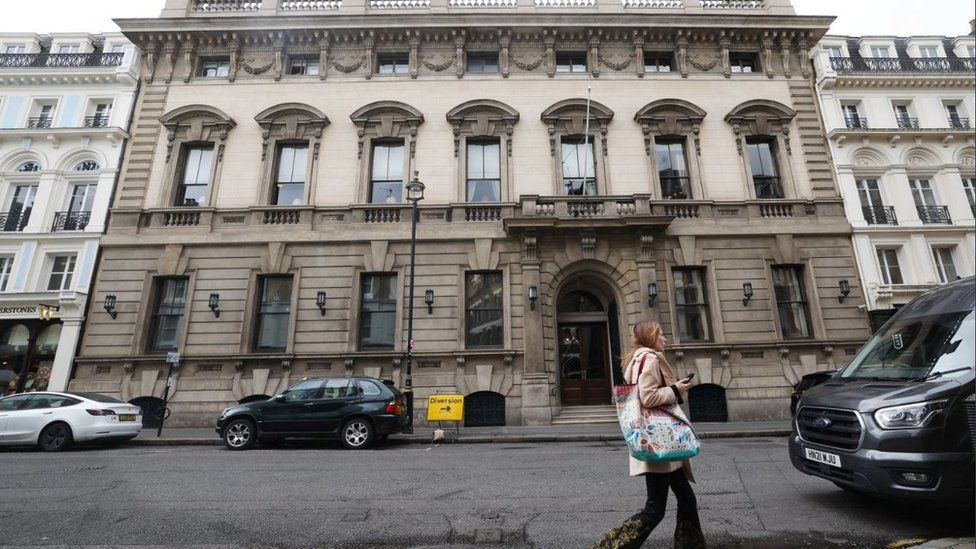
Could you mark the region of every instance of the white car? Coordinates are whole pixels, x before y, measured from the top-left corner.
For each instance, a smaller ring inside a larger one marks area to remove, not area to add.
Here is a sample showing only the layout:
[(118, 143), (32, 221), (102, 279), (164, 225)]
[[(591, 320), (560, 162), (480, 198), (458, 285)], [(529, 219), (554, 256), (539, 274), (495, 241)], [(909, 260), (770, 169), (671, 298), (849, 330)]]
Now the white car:
[(0, 445), (36, 445), (46, 451), (64, 451), (74, 442), (96, 441), (119, 442), (135, 438), (142, 429), (142, 408), (104, 395), (87, 393), (34, 392), (14, 395), (0, 399)]

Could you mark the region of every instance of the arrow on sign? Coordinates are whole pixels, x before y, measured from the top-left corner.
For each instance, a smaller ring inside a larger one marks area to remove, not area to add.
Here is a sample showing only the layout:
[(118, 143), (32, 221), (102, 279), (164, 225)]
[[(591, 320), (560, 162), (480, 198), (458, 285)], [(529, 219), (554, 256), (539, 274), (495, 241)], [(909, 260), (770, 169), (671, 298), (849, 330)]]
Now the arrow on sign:
[(451, 407), (450, 406), (446, 406), (441, 408), (441, 411), (445, 412), (449, 412), (451, 411)]

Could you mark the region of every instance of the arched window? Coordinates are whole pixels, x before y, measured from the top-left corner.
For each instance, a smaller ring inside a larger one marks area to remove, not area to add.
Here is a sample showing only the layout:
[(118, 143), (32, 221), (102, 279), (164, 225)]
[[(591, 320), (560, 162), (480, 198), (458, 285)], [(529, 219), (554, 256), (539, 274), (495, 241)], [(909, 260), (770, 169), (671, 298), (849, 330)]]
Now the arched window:
[(27, 161), (22, 163), (17, 167), (15, 171), (19, 173), (25, 173), (36, 172), (40, 171), (40, 166), (37, 162), (33, 161)]
[(511, 187), (512, 136), (520, 115), (515, 109), (503, 103), (488, 99), (467, 101), (447, 112), (447, 119), (453, 128), (454, 140), (454, 154), (458, 161), (459, 185), (457, 196), (466, 202), (492, 202), (507, 201), (513, 194)]
[(505, 395), (490, 391), (479, 391), (465, 397), (464, 408), (464, 421), (466, 427), (502, 426), (506, 425), (505, 416)]
[(725, 116), (726, 122), (731, 125), (736, 138), (737, 149), (744, 162), (745, 172), (749, 174), (751, 180), (748, 193), (751, 198), (766, 199), (796, 198), (796, 192), (792, 182), (790, 130), (789, 126), (797, 114), (794, 110), (778, 102), (760, 99), (747, 101), (737, 106)]
[(262, 158), (265, 183), (261, 199), (262, 203), (273, 205), (306, 205), (314, 194), (313, 186), (317, 169), (316, 162), (323, 132), (329, 121), (325, 115), (313, 107), (299, 103), (285, 103), (267, 109), (256, 116), (255, 120), (263, 130)]
[(74, 171), (79, 172), (84, 172), (97, 171), (101, 169), (100, 165), (97, 161), (93, 160), (86, 160), (79, 163), (74, 167)]
[(21, 324), (18, 324), (9, 328), (0, 335), (0, 347), (13, 351), (18, 351), (25, 350), (29, 342), (30, 333), (27, 327)]
[(424, 121), (423, 115), (414, 107), (395, 101), (378, 101), (362, 107), (349, 116), (356, 126), (359, 138), (358, 155), (363, 164), (359, 195), (361, 202), (379, 204), (398, 204), (404, 202), (404, 186), (412, 173), (418, 128)]
[[(652, 174), (656, 191), (662, 199), (686, 199), (703, 197), (703, 190), (697, 175), (699, 171), (698, 161), (700, 154), (700, 126), (706, 114), (704, 110), (689, 102), (678, 99), (662, 99), (646, 105), (635, 115), (635, 119), (641, 126), (644, 136), (645, 150), (651, 162)], [(695, 152), (689, 151), (692, 145)]]
[(560, 313), (575, 313), (598, 312), (603, 312), (604, 308), (602, 303), (596, 297), (589, 293), (584, 291), (571, 291), (562, 296), (557, 305), (557, 311)]
[[(614, 115), (613, 111), (600, 103), (577, 98), (564, 100), (552, 105), (543, 111), (541, 117), (548, 130), (555, 179), (554, 192), (560, 195), (587, 195), (592, 196), (609, 194), (610, 187), (608, 179), (607, 158), (607, 127)], [(587, 123), (587, 110), (590, 118)]]
[(42, 354), (53, 354), (56, 352), (61, 335), (62, 329), (62, 324), (51, 324), (42, 330), (38, 335), (34, 343), (35, 353)]
[(173, 182), (168, 203), (177, 206), (210, 206), (220, 180), (219, 174), (228, 133), (237, 125), (234, 120), (218, 109), (205, 105), (189, 105), (173, 110), (159, 118), (167, 133), (166, 165), (168, 172), (167, 179)]
[(728, 422), (728, 415), (726, 395), (726, 391), (723, 387), (713, 384), (701, 384), (691, 388), (688, 394), (688, 399), (690, 411), (690, 418), (692, 422)]

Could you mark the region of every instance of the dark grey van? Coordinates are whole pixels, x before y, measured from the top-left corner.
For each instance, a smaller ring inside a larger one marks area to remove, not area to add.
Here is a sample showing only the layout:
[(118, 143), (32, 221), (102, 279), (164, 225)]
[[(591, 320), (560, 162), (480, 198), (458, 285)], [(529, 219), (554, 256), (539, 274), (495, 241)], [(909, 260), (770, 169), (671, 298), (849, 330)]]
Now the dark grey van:
[(789, 444), (792, 464), (802, 472), (829, 480), (843, 488), (888, 497), (936, 503), (972, 505), (974, 498), (974, 454), (976, 450), (976, 404), (974, 389), (976, 361), (976, 278), (970, 277), (927, 292), (902, 308), (872, 337), (849, 363), (826, 382), (802, 393)]

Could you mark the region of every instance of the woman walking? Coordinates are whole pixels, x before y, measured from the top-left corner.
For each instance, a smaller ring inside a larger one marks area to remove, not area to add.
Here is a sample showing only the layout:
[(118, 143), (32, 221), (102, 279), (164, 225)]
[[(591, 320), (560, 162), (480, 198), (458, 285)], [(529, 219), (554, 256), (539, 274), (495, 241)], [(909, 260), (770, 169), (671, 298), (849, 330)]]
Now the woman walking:
[[(674, 549), (697, 549), (706, 547), (699, 520), (696, 497), (690, 483), (694, 481), (689, 460), (654, 462), (641, 461), (630, 456), (630, 476), (644, 476), (647, 493), (646, 503), (643, 509), (607, 534), (592, 547), (596, 549), (638, 549), (665, 515), (668, 490), (674, 491), (677, 501), (677, 523), (674, 538)], [(648, 409), (681, 402), (692, 384), (690, 379), (678, 379), (665, 359), (663, 352), (667, 341), (658, 322), (643, 321), (635, 326), (631, 337), (633, 348), (625, 359), (626, 367), (624, 378), (627, 383), (637, 384), (641, 406)]]

